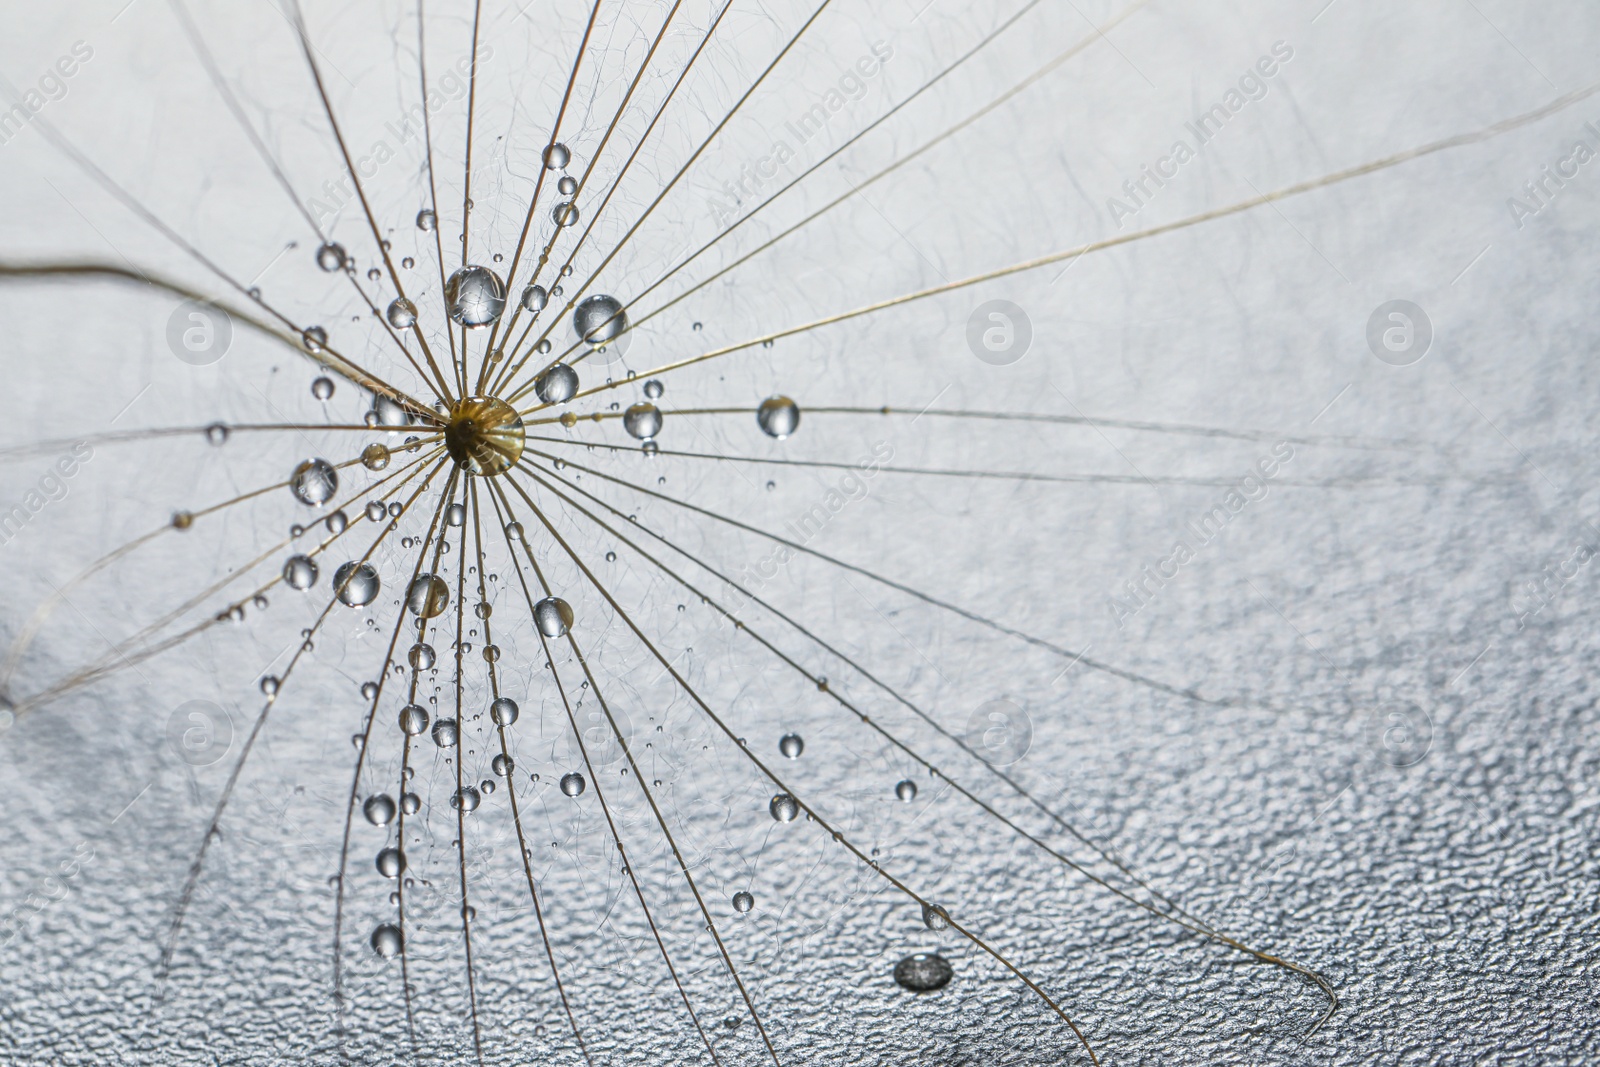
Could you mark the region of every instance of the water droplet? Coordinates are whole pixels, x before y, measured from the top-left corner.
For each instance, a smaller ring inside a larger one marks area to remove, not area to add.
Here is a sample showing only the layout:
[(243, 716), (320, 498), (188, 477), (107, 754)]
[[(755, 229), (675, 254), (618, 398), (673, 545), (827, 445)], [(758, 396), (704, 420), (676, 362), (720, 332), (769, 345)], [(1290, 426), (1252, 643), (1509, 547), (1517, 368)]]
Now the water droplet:
[(623, 424), (627, 433), (637, 439), (644, 440), (651, 440), (659, 433), (663, 420), (660, 410), (653, 404), (646, 402), (632, 405), (623, 414)]
[(428, 727), (429, 715), (424, 708), (416, 704), (408, 704), (400, 710), (398, 717), (398, 723), (401, 730), (408, 736), (416, 736), (420, 734)]
[(416, 225), (418, 229), (425, 232), (432, 232), (436, 227), (437, 222), (435, 212), (430, 209), (424, 208), (417, 213), (416, 220)]
[(607, 551), (605, 558), (607, 562), (615, 562), (617, 557), (615, 551)]
[(456, 720), (445, 718), (435, 722), (432, 729), (432, 737), (438, 747), (443, 748), (452, 748), (457, 745), (459, 738), (459, 728)]
[(799, 759), (804, 749), (804, 741), (799, 735), (790, 733), (783, 736), (779, 743), (779, 750), (784, 756), (790, 759)]
[(361, 461), (364, 467), (371, 471), (381, 471), (389, 465), (390, 459), (390, 450), (382, 444), (374, 442), (366, 446), (361, 454)]
[(783, 396), (773, 396), (763, 401), (758, 408), (756, 415), (759, 426), (769, 436), (781, 440), (794, 433), (800, 423), (800, 411), (798, 405), (790, 398)]
[(449, 602), (449, 589), (443, 579), (431, 574), (422, 574), (413, 580), (408, 587), (406, 598), (406, 606), (415, 615), (421, 618), (430, 618), (438, 616), (445, 610)]
[(497, 662), (500, 656), (500, 648), (496, 645), (491, 643), (485, 645), (482, 651), (482, 655), (485, 661), (492, 664)]
[(521, 540), (523, 533), (523, 528), (519, 522), (515, 521), (511, 521), (506, 524), (505, 531), (508, 537), (515, 541)]
[[(260, 680), (259, 687), (262, 693), (270, 697), (275, 695), (279, 690), (281, 683), (278, 677), (269, 675), (264, 677)], [(242, 619), (242, 610), (240, 615)]]
[(569, 630), (574, 620), (572, 609), (568, 603), (557, 597), (546, 597), (535, 604), (534, 617), (539, 629), (546, 637), (553, 638), (564, 636)]
[(457, 503), (453, 503), (447, 508), (445, 513), (446, 521), (451, 527), (460, 527), (464, 525), (466, 510), (463, 504)]
[(483, 328), (497, 321), (504, 310), (506, 294), (504, 281), (491, 269), (481, 266), (465, 266), (452, 273), (446, 283), (444, 293), (449, 316), (455, 323), (474, 329)]
[(523, 291), (520, 299), (523, 309), (536, 314), (547, 305), (549, 297), (544, 287), (534, 284), (528, 284)]
[(579, 338), (592, 346), (602, 345), (621, 335), (628, 328), (628, 319), (620, 301), (611, 296), (598, 294), (587, 297), (580, 302), (574, 312), (574, 328)]
[(364, 512), (369, 521), (378, 522), (383, 521), (387, 513), (385, 506), (381, 501), (373, 500), (368, 502), (365, 507)]
[(385, 923), (375, 928), (370, 939), (371, 946), (378, 955), (385, 958), (392, 958), (400, 954), (403, 950), (403, 936), (399, 926)]
[(949, 928), (950, 922), (948, 914), (941, 905), (924, 903), (922, 907), (922, 919), (925, 925), (930, 931), (939, 932)]
[(316, 261), (319, 268), (326, 272), (334, 272), (344, 268), (348, 259), (345, 249), (339, 244), (332, 242), (321, 244), (316, 254)]
[(499, 726), (509, 726), (516, 722), (519, 716), (519, 708), (516, 702), (509, 697), (501, 697), (493, 701), (490, 709), (492, 721)]
[(406, 866), (404, 857), (400, 850), (389, 846), (378, 853), (376, 859), (376, 868), (385, 877), (391, 879), (397, 879)]
[(547, 168), (553, 170), (561, 169), (567, 166), (572, 155), (569, 150), (563, 143), (555, 142), (548, 145), (543, 152), (543, 160)]
[(401, 810), (408, 815), (416, 814), (420, 810), (421, 804), (421, 798), (415, 793), (408, 792), (402, 795), (400, 803)]
[(560, 781), (560, 789), (567, 797), (577, 797), (586, 790), (586, 781), (583, 775), (577, 772), (570, 772), (562, 777)]
[(350, 561), (343, 564), (335, 571), (334, 584), (337, 598), (347, 606), (358, 607), (370, 603), (379, 593), (381, 585), (377, 572), (370, 564), (358, 561)]
[(774, 819), (780, 822), (790, 822), (797, 818), (800, 810), (799, 806), (792, 796), (780, 793), (773, 796), (769, 803), (769, 812)]
[[(580, 212), (576, 205), (569, 201), (562, 201), (553, 206), (551, 212), (552, 221), (559, 227), (565, 227), (575, 225), (580, 219)], [(560, 287), (556, 286), (556, 295), (560, 295)]]
[(569, 175), (565, 175), (558, 181), (558, 189), (561, 194), (567, 196), (571, 196), (577, 191), (578, 185), (577, 180)]
[(348, 526), (348, 516), (341, 508), (329, 514), (325, 520), (325, 525), (329, 532), (336, 535), (342, 533)]
[(663, 395), (664, 387), (662, 383), (656, 379), (651, 379), (646, 381), (643, 388), (644, 394), (647, 398), (654, 400), (659, 398)]
[(208, 443), (214, 446), (220, 446), (226, 443), (230, 432), (228, 427), (221, 423), (214, 423), (205, 428), (205, 435)]
[(305, 348), (312, 353), (320, 352), (327, 344), (328, 335), (325, 329), (319, 326), (312, 326), (303, 331), (302, 342)]
[(750, 912), (754, 906), (754, 898), (752, 894), (746, 891), (739, 891), (733, 896), (732, 901), (733, 906), (736, 912), (743, 914)]
[(333, 466), (323, 459), (316, 458), (303, 461), (294, 468), (289, 480), (290, 491), (303, 504), (314, 506), (325, 502), (337, 492), (338, 476)]
[(305, 555), (294, 555), (286, 562), (283, 571), (283, 579), (291, 588), (302, 591), (310, 588), (315, 583), (318, 576), (318, 568), (314, 560)]
[(465, 786), (454, 793), (451, 798), (451, 806), (459, 810), (470, 812), (476, 809), (481, 802), (481, 795), (478, 788), (471, 786)]
[(370, 701), (376, 699), (379, 693), (379, 687), (377, 682), (369, 681), (362, 684), (360, 688), (360, 693), (364, 699)]
[(368, 798), (363, 805), (363, 811), (370, 824), (377, 826), (385, 826), (395, 817), (396, 805), (392, 798), (386, 794), (378, 794)]
[(399, 297), (390, 303), (386, 310), (386, 318), (390, 325), (397, 329), (408, 329), (414, 325), (417, 320), (417, 314), (415, 304), (403, 297)]
[(491, 762), (491, 770), (500, 777), (508, 777), (514, 772), (514, 760), (502, 753), (495, 756)]
[(406, 256), (402, 260), (402, 266), (406, 269), (410, 269), (414, 267), (415, 261), (413, 257)]
[(382, 276), (382, 272), (378, 267), (373, 267), (367, 272), (367, 276), (370, 281), (378, 281)]
[(895, 980), (901, 987), (914, 992), (929, 992), (937, 990), (947, 985), (953, 976), (953, 970), (948, 962), (938, 955), (931, 953), (915, 953), (904, 958), (896, 964), (893, 974)]
[(419, 642), (412, 646), (408, 653), (408, 661), (413, 668), (420, 670), (430, 669), (436, 661), (435, 651), (430, 644)]
[(898, 799), (904, 802), (910, 802), (914, 800), (917, 794), (918, 790), (916, 783), (910, 780), (902, 780), (895, 787), (895, 794)]
[(577, 393), (579, 382), (577, 372), (570, 365), (563, 363), (556, 363), (537, 377), (535, 384), (536, 392), (542, 402), (548, 404), (559, 404), (569, 400)]
[(188, 511), (178, 511), (173, 514), (170, 520), (172, 527), (181, 530), (187, 530), (192, 526), (194, 519), (193, 513)]

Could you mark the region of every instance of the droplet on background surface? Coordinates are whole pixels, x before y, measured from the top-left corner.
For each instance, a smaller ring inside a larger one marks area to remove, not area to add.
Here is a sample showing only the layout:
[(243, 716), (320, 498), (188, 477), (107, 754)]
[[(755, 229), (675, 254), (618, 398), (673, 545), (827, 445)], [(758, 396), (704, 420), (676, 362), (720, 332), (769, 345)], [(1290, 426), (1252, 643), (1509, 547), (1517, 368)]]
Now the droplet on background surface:
[(754, 898), (752, 894), (746, 891), (740, 891), (735, 893), (732, 899), (732, 904), (736, 912), (743, 914), (750, 912), (754, 906)]
[(403, 936), (399, 927), (392, 924), (382, 924), (374, 929), (370, 939), (371, 946), (378, 955), (385, 958), (392, 958), (400, 954), (403, 950)]
[(333, 272), (343, 269), (348, 259), (345, 249), (337, 243), (329, 242), (320, 246), (316, 255), (316, 261), (319, 268), (326, 272)]
[(437, 222), (435, 212), (426, 208), (419, 211), (416, 217), (416, 226), (420, 231), (429, 232), (434, 230)]
[(294, 555), (286, 562), (283, 571), (284, 582), (294, 589), (303, 591), (314, 585), (318, 576), (318, 568), (314, 560), (305, 555)]
[(800, 810), (799, 805), (791, 795), (779, 793), (773, 796), (769, 803), (769, 812), (776, 821), (788, 823), (795, 820), (799, 814)]
[(582, 774), (577, 772), (570, 772), (562, 777), (560, 781), (560, 789), (567, 797), (576, 797), (582, 794), (586, 788), (586, 780)]
[(898, 799), (904, 802), (911, 802), (917, 796), (918, 788), (915, 782), (908, 779), (899, 782), (895, 787), (895, 794)]
[(535, 313), (543, 309), (548, 304), (548, 293), (544, 287), (536, 284), (529, 284), (524, 289), (521, 295), (520, 302), (524, 310)]
[(800, 757), (804, 749), (804, 741), (799, 735), (790, 733), (783, 736), (779, 743), (779, 750), (784, 756), (792, 760)]
[(377, 854), (375, 865), (380, 874), (389, 879), (397, 879), (405, 868), (405, 862), (403, 854), (396, 848), (390, 847), (382, 850)]
[(936, 954), (919, 952), (905, 957), (896, 964), (893, 973), (894, 979), (901, 987), (914, 992), (931, 992), (942, 988), (949, 983), (953, 976), (953, 968), (944, 958)]

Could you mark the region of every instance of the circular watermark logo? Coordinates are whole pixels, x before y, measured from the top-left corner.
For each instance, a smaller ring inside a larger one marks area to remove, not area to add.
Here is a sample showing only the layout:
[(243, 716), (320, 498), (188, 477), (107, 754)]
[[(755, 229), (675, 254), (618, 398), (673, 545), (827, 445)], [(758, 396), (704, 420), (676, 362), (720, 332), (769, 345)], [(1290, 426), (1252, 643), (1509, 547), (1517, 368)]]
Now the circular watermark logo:
[(1434, 735), (1434, 726), (1430, 716), (1419, 705), (1391, 703), (1381, 706), (1372, 713), (1367, 726), (1368, 746), (1378, 760), (1390, 766), (1401, 768), (1410, 767), (1421, 761), (1431, 749)]
[(231, 720), (226, 711), (215, 703), (204, 700), (191, 700), (181, 705), (172, 712), (168, 719), (166, 733), (169, 744), (179, 757), (192, 766), (208, 766), (220, 760), (230, 749), (234, 732)]
[[(634, 731), (630, 717), (622, 707), (610, 706), (611, 715), (617, 725), (615, 733), (602, 708), (597, 705), (573, 708), (582, 736), (583, 746), (591, 763), (596, 767), (608, 766), (625, 758), (623, 748), (617, 737), (619, 731), (622, 741), (633, 747)], [(568, 758), (574, 767), (581, 769), (583, 756), (568, 732), (567, 736)]]
[[(622, 360), (630, 348), (634, 334), (631, 328), (601, 345), (587, 348), (588, 353), (585, 362), (609, 366)], [(580, 353), (586, 349), (580, 348)]]
[(969, 318), (966, 329), (966, 339), (971, 352), (981, 361), (992, 366), (1005, 366), (1021, 360), (1030, 347), (1033, 335), (1031, 321), (1025, 311), (1017, 304), (1004, 300), (990, 300), (978, 306)]
[(1366, 336), (1369, 348), (1379, 360), (1392, 366), (1402, 367), (1415, 364), (1425, 357), (1431, 346), (1433, 338), (1433, 326), (1426, 312), (1415, 303), (1407, 300), (1392, 300), (1382, 304), (1373, 311), (1367, 323)]
[(982, 704), (969, 717), (964, 734), (967, 745), (980, 757), (992, 766), (1002, 767), (1014, 764), (1024, 757), (1031, 746), (1033, 731), (1031, 720), (1025, 710), (1012, 701), (1004, 698), (998, 698)]
[(208, 366), (222, 359), (230, 348), (233, 334), (233, 324), (230, 316), (221, 307), (205, 302), (187, 300), (177, 306), (169, 317), (166, 329), (166, 338), (170, 350), (179, 360), (194, 366)]

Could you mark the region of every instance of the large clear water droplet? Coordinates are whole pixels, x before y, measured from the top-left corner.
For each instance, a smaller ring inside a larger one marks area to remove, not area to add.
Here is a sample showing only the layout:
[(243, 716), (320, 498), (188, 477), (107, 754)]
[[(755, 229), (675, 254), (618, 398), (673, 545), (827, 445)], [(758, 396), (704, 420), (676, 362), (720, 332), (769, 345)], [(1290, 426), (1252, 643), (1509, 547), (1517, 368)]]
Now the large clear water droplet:
[(385, 923), (375, 928), (370, 939), (371, 946), (378, 955), (385, 958), (392, 958), (400, 954), (403, 950), (403, 936), (399, 926)]
[(639, 440), (653, 440), (660, 430), (663, 422), (662, 413), (653, 403), (643, 402), (630, 406), (624, 413), (623, 420), (624, 428), (628, 434)]
[(558, 181), (558, 189), (561, 194), (567, 196), (571, 196), (577, 191), (578, 183), (576, 179), (569, 175), (565, 175)]
[(367, 799), (363, 806), (364, 815), (370, 823), (376, 826), (385, 826), (395, 817), (396, 805), (392, 798), (386, 794), (377, 794)]
[(929, 992), (937, 990), (948, 984), (953, 976), (953, 969), (943, 957), (932, 953), (915, 953), (900, 960), (894, 968), (894, 979), (901, 987), (914, 992)]
[(335, 384), (329, 377), (319, 376), (311, 384), (311, 393), (315, 399), (325, 401), (331, 398), (335, 391)]
[(476, 809), (481, 804), (481, 795), (477, 787), (467, 786), (455, 792), (451, 798), (451, 806), (459, 810), (470, 812)]
[(547, 169), (556, 170), (566, 167), (570, 160), (571, 154), (568, 148), (563, 143), (555, 142), (548, 145), (543, 153), (543, 160)]
[(948, 914), (941, 905), (924, 903), (922, 907), (922, 920), (929, 931), (939, 932), (949, 928), (950, 922)]
[(379, 593), (381, 585), (377, 572), (370, 564), (358, 561), (348, 561), (335, 571), (334, 584), (337, 598), (347, 606), (358, 607), (370, 603)]
[(326, 272), (333, 272), (343, 269), (348, 259), (346, 251), (340, 244), (333, 242), (321, 244), (316, 255), (316, 261), (319, 268)]
[(443, 579), (431, 574), (422, 574), (413, 580), (408, 587), (405, 606), (415, 615), (421, 618), (433, 618), (444, 612), (449, 602), (449, 589)]
[(579, 382), (578, 375), (574, 368), (564, 363), (556, 363), (537, 377), (535, 384), (536, 392), (542, 402), (548, 404), (559, 404), (569, 400), (577, 393)]
[(286, 562), (283, 572), (283, 579), (291, 588), (302, 591), (310, 588), (315, 582), (318, 576), (318, 568), (314, 560), (305, 555), (294, 555)]
[(432, 738), (440, 748), (451, 748), (457, 745), (459, 738), (459, 728), (456, 719), (441, 719), (434, 723), (432, 731)]
[(426, 232), (430, 232), (435, 229), (437, 222), (435, 212), (430, 209), (424, 208), (417, 213), (416, 220), (416, 225), (419, 230)]
[(490, 708), (492, 721), (498, 726), (509, 726), (516, 722), (519, 715), (519, 707), (515, 701), (507, 697), (501, 697), (493, 701)]
[[(551, 214), (552, 221), (559, 227), (565, 227), (575, 225), (580, 219), (580, 211), (576, 205), (569, 201), (564, 201), (556, 204), (552, 207)], [(558, 295), (561, 289), (557, 287)]]
[(405, 868), (405, 860), (401, 851), (397, 848), (389, 847), (380, 851), (377, 855), (375, 864), (378, 871), (385, 877), (391, 879), (397, 879)]
[(613, 296), (596, 294), (588, 297), (579, 303), (574, 312), (573, 325), (579, 338), (592, 346), (599, 346), (614, 339), (626, 330), (628, 322), (622, 303)]
[(460, 527), (464, 525), (466, 513), (464, 505), (456, 502), (447, 507), (445, 514), (447, 524), (452, 527)]
[(429, 714), (424, 708), (416, 704), (408, 704), (400, 710), (398, 717), (398, 723), (402, 731), (409, 736), (416, 736), (422, 733), (427, 727), (429, 720)]
[(755, 903), (753, 895), (746, 891), (739, 891), (733, 896), (732, 901), (733, 906), (736, 912), (743, 914), (750, 912), (753, 908)]
[(524, 289), (520, 298), (522, 309), (535, 313), (540, 311), (548, 304), (548, 293), (544, 287), (536, 284), (529, 284)]
[(390, 450), (383, 444), (375, 442), (365, 446), (361, 455), (361, 462), (366, 469), (376, 472), (384, 470), (390, 463), (391, 455)]
[(397, 329), (409, 329), (417, 322), (417, 314), (415, 305), (406, 298), (400, 297), (391, 302), (386, 309), (386, 318), (390, 325)]
[(569, 630), (574, 620), (574, 616), (569, 604), (559, 597), (546, 597), (535, 604), (534, 617), (539, 629), (546, 637), (553, 638), (564, 636)]
[(758, 408), (756, 415), (759, 426), (767, 435), (781, 440), (794, 433), (800, 423), (800, 409), (792, 399), (782, 396), (775, 396), (764, 400)]
[(421, 799), (416, 793), (408, 792), (403, 794), (400, 803), (401, 810), (409, 815), (415, 814), (420, 810), (421, 804)]
[(582, 774), (577, 772), (570, 772), (562, 777), (560, 781), (560, 789), (567, 797), (577, 797), (586, 790), (586, 780)]
[(412, 646), (408, 653), (408, 661), (412, 667), (421, 670), (431, 669), (436, 661), (436, 653), (432, 646), (423, 642), (418, 642)]
[(773, 796), (769, 803), (769, 812), (774, 819), (780, 822), (790, 822), (797, 818), (800, 810), (798, 804), (792, 796), (780, 793)]
[(898, 799), (904, 802), (910, 802), (916, 798), (918, 788), (915, 782), (908, 779), (900, 781), (895, 787), (895, 794)]
[(472, 265), (457, 269), (447, 280), (444, 293), (450, 319), (460, 325), (475, 329), (486, 327), (499, 320), (505, 306), (506, 292), (504, 281), (488, 267)]
[(804, 750), (804, 741), (798, 734), (785, 734), (780, 740), (779, 747), (781, 754), (790, 759), (798, 759)]
[(332, 497), (337, 490), (339, 480), (337, 472), (333, 466), (323, 459), (316, 458), (303, 461), (294, 468), (289, 480), (289, 486), (293, 495), (302, 503), (311, 506), (320, 505)]

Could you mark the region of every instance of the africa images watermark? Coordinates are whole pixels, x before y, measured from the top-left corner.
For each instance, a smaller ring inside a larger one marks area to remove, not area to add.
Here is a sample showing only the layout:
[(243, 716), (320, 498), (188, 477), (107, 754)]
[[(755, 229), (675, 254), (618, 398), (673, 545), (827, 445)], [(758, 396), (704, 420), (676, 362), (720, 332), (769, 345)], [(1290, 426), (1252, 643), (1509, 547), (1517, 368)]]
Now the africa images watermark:
[(1294, 49), (1288, 42), (1280, 40), (1273, 43), (1269, 54), (1262, 56), (1240, 76), (1235, 87), (1230, 87), (1218, 102), (1183, 127), (1193, 139), (1193, 146), (1186, 138), (1175, 141), (1169, 152), (1150, 164), (1141, 165), (1139, 178), (1125, 180), (1122, 186), (1126, 201), (1115, 196), (1107, 198), (1107, 208), (1119, 229), (1149, 203), (1162, 188), (1178, 177), (1183, 166), (1198, 157), (1223, 128), (1251, 102), (1263, 99), (1269, 93), (1271, 80), (1295, 55)]
[(1186, 521), (1181, 535), (1168, 555), (1142, 567), (1138, 577), (1123, 583), (1124, 596), (1107, 595), (1107, 604), (1119, 628), (1153, 602), (1159, 591), (1178, 576), (1182, 568), (1195, 559), (1199, 550), (1208, 544), (1251, 503), (1264, 499), (1270, 492), (1271, 479), (1294, 457), (1294, 448), (1287, 440), (1274, 445), (1270, 455), (1259, 458), (1253, 468), (1225, 492), (1220, 500), (1195, 518)]
[(1584, 129), (1593, 139), (1593, 143), (1576, 137), (1569, 149), (1552, 164), (1544, 164), (1538, 176), (1524, 183), (1521, 192), (1525, 198), (1513, 196), (1507, 198), (1507, 209), (1518, 230), (1523, 229), (1530, 220), (1552, 204), (1581, 173), (1581, 169), (1600, 155), (1600, 130), (1592, 121), (1585, 124)]
[[(460, 59), (435, 80), (424, 102), (414, 105), (395, 122), (384, 123), (388, 134), (399, 145), (405, 145), (422, 136), (424, 116), (437, 114), (448, 102), (459, 100), (467, 94), (474, 63), (484, 64), (495, 55), (492, 45), (485, 43), (479, 46), (473, 56)], [(351, 175), (343, 172), (338, 178), (325, 181), (320, 189), (325, 199), (312, 197), (307, 200), (306, 209), (320, 226), (356, 197)], [(362, 178), (372, 178), (380, 167), (396, 157), (397, 149), (387, 138), (379, 137), (368, 150), (354, 161), (354, 168)]]
[(63, 55), (37, 79), (35, 86), (24, 91), (19, 102), (8, 109), (0, 112), (0, 145), (7, 144), (23, 130), (48, 103), (63, 99), (69, 91), (68, 83), (94, 55), (94, 48), (80, 39), (72, 44), (68, 54)]
[[(803, 145), (827, 127), (832, 117), (842, 111), (847, 104), (863, 99), (867, 92), (867, 83), (880, 72), (895, 52), (887, 41), (875, 41), (868, 54), (861, 57), (838, 78), (835, 86), (830, 86), (815, 103), (791, 120), (784, 123), (784, 129), (798, 147)], [(709, 202), (719, 226), (732, 223), (744, 202), (759, 195), (795, 157), (795, 150), (785, 138), (775, 140), (769, 151), (753, 163), (744, 163), (739, 167), (738, 178), (725, 181), (722, 190), (727, 199), (723, 200), (713, 194)]]
[(93, 456), (93, 448), (87, 441), (79, 441), (67, 453), (62, 455), (39, 479), (36, 485), (25, 493), (20, 502), (0, 512), (0, 545), (9, 544), (33, 518), (39, 512), (50, 503), (64, 499), (70, 491), (70, 481)]
[[(868, 483), (878, 472), (881, 465), (893, 459), (894, 447), (886, 441), (880, 440), (873, 445), (870, 458), (861, 461), (839, 478), (837, 483), (826, 490), (821, 501), (802, 513), (799, 517), (784, 524), (783, 531), (796, 543), (803, 546), (812, 540), (847, 506), (866, 498), (870, 491)], [(773, 580), (796, 554), (788, 544), (781, 544), (755, 564), (745, 564), (738, 573), (737, 583), (751, 594)]]

